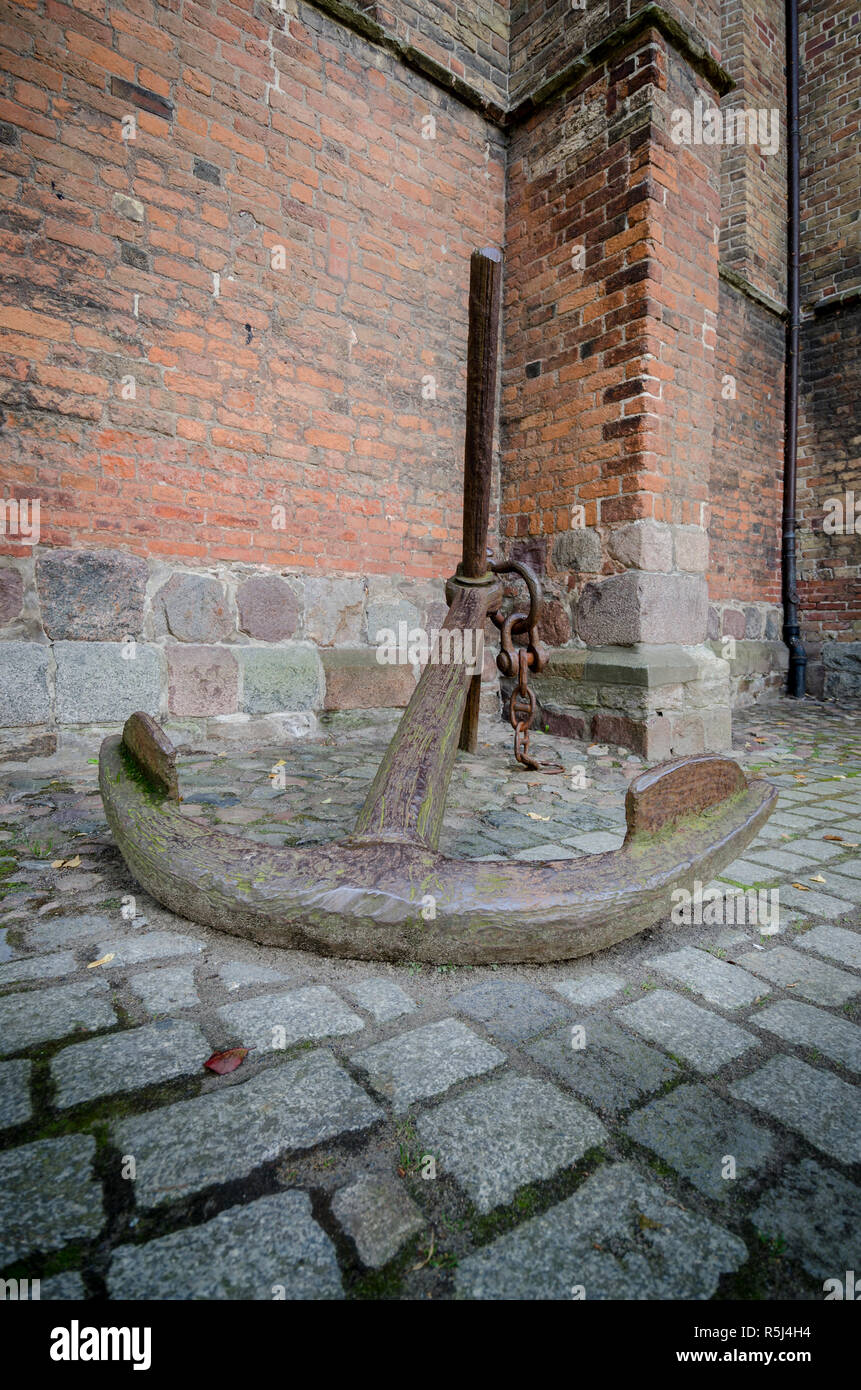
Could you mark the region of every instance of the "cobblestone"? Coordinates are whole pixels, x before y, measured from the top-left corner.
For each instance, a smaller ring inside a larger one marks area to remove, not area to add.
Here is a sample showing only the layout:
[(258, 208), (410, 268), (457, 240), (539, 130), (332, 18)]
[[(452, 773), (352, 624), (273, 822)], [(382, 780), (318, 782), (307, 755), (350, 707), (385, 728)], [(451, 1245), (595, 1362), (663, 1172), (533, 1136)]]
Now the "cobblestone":
[(7, 1053), (12, 1053), (49, 1040), (63, 1038), (75, 1032), (111, 1027), (118, 1021), (109, 997), (108, 985), (102, 979), (89, 979), (82, 982), (7, 995), (0, 999), (0, 1048)]
[(713, 1073), (757, 1044), (756, 1039), (737, 1025), (729, 1022), (674, 993), (657, 989), (639, 1000), (616, 1011), (614, 1018), (633, 1028), (674, 1055), (678, 1055), (700, 1072)]
[(312, 1219), (310, 1198), (303, 1192), (289, 1191), (260, 1198), (246, 1205), (228, 1209), (204, 1224), (167, 1235), (139, 1246), (122, 1246), (114, 1252), (108, 1279), (110, 1297), (125, 1300), (158, 1299), (197, 1300), (297, 1300), (338, 1299), (343, 1297), (339, 1267), (331, 1240)]
[(56, 1086), (57, 1106), (63, 1108), (110, 1094), (135, 1090), (182, 1076), (198, 1074), (210, 1052), (206, 1039), (197, 1024), (183, 1021), (166, 1021), (165, 1025), (157, 1024), (93, 1039), (66, 1047), (52, 1060), (51, 1069)]
[(563, 1168), (572, 1166), (586, 1151), (601, 1144), (607, 1137), (604, 1125), (581, 1104), (567, 1097), (552, 1084), (525, 1077), (507, 1075), (482, 1084), (453, 1099), (442, 1103), (420, 1117), (417, 1132), (429, 1151), (439, 1156), (442, 1173), (451, 1173), (482, 1214), (511, 1201), (520, 1186), (550, 1177)]
[(465, 1259), (456, 1274), (459, 1295), (473, 1299), (571, 1300), (573, 1289), (587, 1299), (706, 1299), (714, 1293), (721, 1274), (738, 1268), (748, 1257), (743, 1242), (707, 1218), (687, 1210), (626, 1163), (600, 1168), (573, 1196)]
[(270, 1069), (246, 1081), (115, 1124), (115, 1141), (121, 1152), (136, 1159), (135, 1191), (138, 1202), (146, 1206), (160, 1205), (202, 1188), (243, 1178), (260, 1166), (291, 1150), (308, 1148), (332, 1137), (362, 1129), (381, 1117), (382, 1112), (324, 1049), (320, 1049), (296, 1061)]
[(310, 986), (299, 990), (275, 995), (266, 995), (224, 1006), (217, 1013), (231, 1036), (235, 1036), (245, 1046), (262, 1052), (286, 1048), (297, 1042), (357, 1032), (365, 1027), (361, 1018), (350, 1010), (332, 990), (322, 986)]
[(651, 958), (649, 963), (653, 968), (678, 980), (705, 998), (708, 1002), (727, 1009), (738, 1008), (752, 1003), (769, 992), (760, 981), (736, 966), (721, 961), (705, 952), (687, 946), (670, 954)]
[(734, 1182), (744, 1184), (745, 1180), (759, 1175), (773, 1153), (774, 1143), (769, 1131), (700, 1085), (680, 1085), (666, 1096), (657, 1099), (629, 1117), (626, 1128), (629, 1134), (640, 1143), (650, 1148), (707, 1195), (718, 1200), (728, 1199)]
[(765, 952), (751, 952), (740, 957), (740, 963), (755, 974), (786, 988), (792, 988), (799, 995), (816, 1003), (840, 1006), (861, 992), (861, 980), (837, 968), (788, 947), (777, 946)]
[(853, 1087), (829, 1073), (787, 1056), (778, 1056), (771, 1059), (759, 1070), (731, 1084), (729, 1090), (733, 1096), (763, 1111), (804, 1136), (814, 1147), (846, 1164), (857, 1163), (861, 1157), (861, 1119)]
[(32, 1071), (32, 1063), (24, 1058), (0, 1063), (0, 1128), (6, 1128), (24, 1123), (29, 1119), (32, 1113), (32, 1105), (30, 1095), (30, 1079)]
[(618, 1112), (641, 1100), (678, 1075), (678, 1068), (673, 1061), (605, 1019), (590, 1020), (581, 1026), (583, 1047), (574, 1047), (574, 1029), (569, 1026), (531, 1044), (527, 1053), (601, 1112)]
[(73, 1241), (92, 1240), (101, 1229), (104, 1219), (101, 1201), (101, 1187), (92, 1176), (92, 1165), (96, 1147), (93, 1137), (75, 1134), (54, 1139), (45, 1139), (0, 1154), (0, 1267), (33, 1252), (58, 1250)]
[(506, 1060), (505, 1054), (480, 1038), (458, 1020), (445, 1019), (353, 1054), (352, 1062), (366, 1073), (370, 1084), (376, 1092), (389, 1100), (397, 1112), (404, 1112), (414, 1101), (438, 1095), (455, 1083), (491, 1070)]

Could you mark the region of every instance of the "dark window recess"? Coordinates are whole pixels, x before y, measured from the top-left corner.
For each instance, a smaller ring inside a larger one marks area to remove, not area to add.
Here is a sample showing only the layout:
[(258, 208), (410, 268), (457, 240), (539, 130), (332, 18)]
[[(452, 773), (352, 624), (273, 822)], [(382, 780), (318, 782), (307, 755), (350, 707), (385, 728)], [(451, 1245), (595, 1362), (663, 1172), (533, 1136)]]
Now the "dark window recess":
[(193, 164), (193, 170), (194, 176), (200, 179), (216, 186), (220, 186), (220, 170), (215, 166), (201, 159), (196, 157)]
[(171, 120), (173, 115), (173, 107), (171, 103), (149, 90), (113, 76), (111, 80), (111, 94), (166, 120)]
[(144, 270), (149, 270), (149, 260), (146, 254), (137, 247), (129, 243), (122, 243), (121, 250), (121, 256), (122, 262), (137, 269)]
[(527, 378), (535, 378), (541, 374), (541, 361), (535, 361), (526, 364), (525, 373)]

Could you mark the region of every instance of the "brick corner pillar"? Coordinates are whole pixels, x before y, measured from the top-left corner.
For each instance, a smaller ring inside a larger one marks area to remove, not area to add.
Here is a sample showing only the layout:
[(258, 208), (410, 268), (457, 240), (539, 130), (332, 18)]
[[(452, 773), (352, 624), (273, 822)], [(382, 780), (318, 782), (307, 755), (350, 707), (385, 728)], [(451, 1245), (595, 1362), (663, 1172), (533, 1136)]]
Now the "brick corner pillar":
[(514, 129), (510, 169), (506, 354), (503, 384), (502, 529), (509, 551), (539, 560), (551, 599), (553, 660), (535, 686), (550, 730), (629, 746), (650, 759), (724, 748), (730, 743), (729, 668), (706, 644), (709, 481), (719, 383), (715, 366), (718, 302), (719, 144), (704, 140), (703, 112), (719, 103), (713, 67), (698, 63), (693, 51), (646, 24), (638, 34), (623, 29), (612, 55)]

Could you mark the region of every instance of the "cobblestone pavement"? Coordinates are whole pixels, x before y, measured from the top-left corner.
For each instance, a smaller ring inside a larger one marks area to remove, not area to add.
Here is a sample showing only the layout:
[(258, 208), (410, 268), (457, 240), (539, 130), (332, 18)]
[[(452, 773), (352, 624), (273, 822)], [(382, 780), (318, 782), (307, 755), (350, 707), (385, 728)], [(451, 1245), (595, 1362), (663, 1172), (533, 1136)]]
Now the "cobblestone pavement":
[[(823, 1281), (861, 1268), (861, 1192), (851, 1179), (861, 1136), (855, 1081), (861, 1068), (861, 721), (858, 711), (784, 701), (736, 717), (736, 754), (745, 767), (780, 786), (779, 811), (701, 905), (703, 921), (666, 924), (588, 960), (546, 967), (390, 967), (256, 947), (174, 917), (133, 883), (106, 829), (91, 756), (68, 754), (0, 772), (0, 1054), (0, 1275), (41, 1279), (41, 1297), (345, 1298), (823, 1298)], [(622, 839), (624, 786), (643, 764), (622, 751), (535, 738), (540, 757), (557, 746), (568, 768), (583, 767), (590, 784), (515, 771), (506, 726), (485, 724), (479, 756), (458, 760), (441, 849), (468, 857), (555, 858), (615, 848)], [(391, 718), (334, 719), (313, 742), (182, 759), (185, 813), (270, 844), (334, 839), (350, 827), (392, 728)], [(213, 1051), (242, 1045), (251, 1051), (236, 1072), (218, 1077), (201, 1065)], [(738, 889), (753, 889), (760, 919), (740, 921)]]

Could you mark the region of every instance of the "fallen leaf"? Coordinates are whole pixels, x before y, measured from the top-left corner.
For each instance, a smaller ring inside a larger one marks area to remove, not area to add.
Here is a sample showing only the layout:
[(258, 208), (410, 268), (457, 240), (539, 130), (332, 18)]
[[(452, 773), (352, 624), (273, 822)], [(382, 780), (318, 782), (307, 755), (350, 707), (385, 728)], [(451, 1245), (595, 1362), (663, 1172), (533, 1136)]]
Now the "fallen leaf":
[(248, 1048), (239, 1047), (215, 1053), (202, 1065), (220, 1075), (229, 1073), (237, 1069), (248, 1054)]
[(811, 876), (811, 882), (820, 883), (826, 883), (826, 879), (821, 875)]
[(800, 883), (792, 883), (792, 886), (803, 891), (810, 891), (807, 885)]
[(662, 1225), (641, 1213), (638, 1213), (638, 1217), (639, 1225), (641, 1230), (652, 1229), (661, 1229)]
[(63, 859), (59, 859), (51, 862), (51, 867), (54, 869), (60, 869), (63, 865)]
[(429, 1248), (426, 1257), (422, 1262), (412, 1267), (412, 1272), (415, 1272), (425, 1267), (429, 1262), (433, 1254), (435, 1242), (435, 1232), (432, 1228)]
[(831, 841), (842, 842), (843, 837), (838, 835), (826, 834), (822, 838), (827, 841)]
[(537, 813), (532, 811), (528, 811), (527, 814), (532, 819), (546, 822), (550, 820), (550, 816), (543, 816)]
[(86, 969), (92, 969), (112, 961), (115, 957), (115, 953), (108, 953), (101, 958), (92, 962), (87, 965)]

